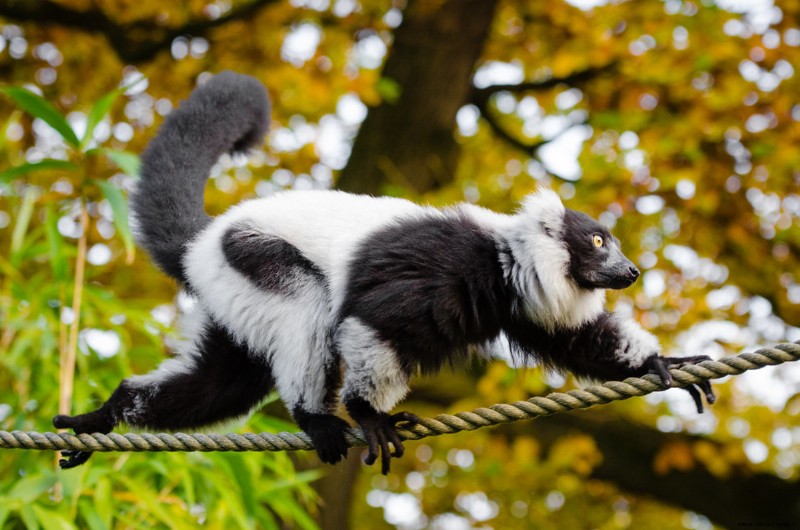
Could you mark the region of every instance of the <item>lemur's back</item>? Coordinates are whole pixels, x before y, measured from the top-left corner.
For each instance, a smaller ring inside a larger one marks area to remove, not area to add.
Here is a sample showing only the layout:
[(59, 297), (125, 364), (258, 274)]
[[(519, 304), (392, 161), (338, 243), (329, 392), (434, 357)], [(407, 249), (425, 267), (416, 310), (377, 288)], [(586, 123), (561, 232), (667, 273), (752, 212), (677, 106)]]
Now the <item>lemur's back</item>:
[(191, 284), (193, 275), (203, 284), (215, 267), (219, 269), (226, 267), (222, 250), (222, 240), (227, 227), (241, 223), (265, 235), (280, 238), (296, 248), (309, 260), (319, 267), (325, 276), (335, 305), (340, 299), (347, 277), (347, 267), (355, 248), (371, 233), (398, 220), (430, 215), (443, 216), (442, 211), (432, 208), (424, 207), (403, 199), (349, 194), (336, 191), (315, 190), (311, 191), (287, 191), (265, 198), (245, 201), (215, 219), (195, 240), (186, 256), (185, 264)]

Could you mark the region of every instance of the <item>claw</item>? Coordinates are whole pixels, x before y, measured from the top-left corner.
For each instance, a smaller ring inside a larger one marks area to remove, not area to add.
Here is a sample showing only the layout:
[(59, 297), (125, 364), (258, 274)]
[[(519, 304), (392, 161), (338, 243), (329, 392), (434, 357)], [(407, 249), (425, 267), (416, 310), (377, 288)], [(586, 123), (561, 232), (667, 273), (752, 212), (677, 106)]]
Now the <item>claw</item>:
[(664, 357), (658, 357), (654, 363), (654, 367), (657, 373), (660, 378), (663, 385), (668, 387), (672, 385), (673, 379), (666, 362), (664, 362)]
[[(688, 365), (697, 364), (704, 361), (711, 360), (709, 356), (703, 355), (698, 356), (676, 357), (669, 357), (653, 356), (651, 363), (651, 373), (654, 372), (660, 377), (662, 383), (666, 386), (671, 386), (673, 379), (669, 371), (670, 367), (680, 368)], [(689, 385), (684, 388), (692, 397), (697, 409), (698, 413), (702, 413), (704, 410), (701, 393), (704, 395), (708, 404), (713, 404), (716, 400), (710, 381), (705, 380), (698, 383)]]
[(406, 412), (401, 412), (390, 416), (385, 413), (377, 413), (366, 418), (361, 418), (359, 422), (366, 439), (368, 447), (367, 454), (363, 462), (368, 465), (374, 464), (380, 456), (382, 474), (386, 475), (390, 472), (391, 457), (400, 458), (404, 453), (404, 447), (400, 436), (397, 430), (397, 423), (405, 423), (405, 428), (421, 421), (416, 415)]
[(684, 388), (692, 397), (695, 403), (698, 414), (703, 414), (704, 409), (700, 393), (694, 385), (690, 385)]
[(406, 429), (410, 428), (416, 425), (421, 423), (421, 418), (415, 414), (408, 412), (404, 411), (393, 414), (390, 418), (395, 424), (403, 422), (405, 423), (402, 427)]
[(703, 392), (705, 396), (708, 403), (710, 404), (714, 404), (716, 400), (716, 397), (713, 391), (710, 381), (706, 380), (696, 384)]

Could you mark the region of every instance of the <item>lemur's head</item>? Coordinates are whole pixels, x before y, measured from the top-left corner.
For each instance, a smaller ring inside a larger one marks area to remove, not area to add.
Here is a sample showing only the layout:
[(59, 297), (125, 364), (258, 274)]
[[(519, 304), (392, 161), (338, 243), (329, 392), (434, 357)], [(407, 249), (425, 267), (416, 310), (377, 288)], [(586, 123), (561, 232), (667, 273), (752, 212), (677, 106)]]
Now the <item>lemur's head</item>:
[(639, 275), (639, 269), (622, 253), (619, 240), (610, 234), (608, 229), (584, 213), (565, 208), (560, 236), (570, 255), (569, 274), (580, 287), (586, 289), (623, 289), (634, 283)]
[(543, 189), (527, 197), (510, 228), (508, 241), (515, 266), (508, 269), (508, 273), (530, 317), (546, 327), (558, 325), (573, 327), (593, 319), (603, 309), (605, 289), (622, 289), (631, 285), (639, 277), (639, 272), (632, 262), (622, 253), (619, 242), (604, 226), (584, 213), (565, 208), (557, 194), (551, 190)]
[(554, 268), (574, 282), (579, 288), (587, 290), (604, 289), (623, 289), (634, 283), (639, 275), (638, 269), (621, 251), (619, 240), (612, 235), (606, 227), (584, 213), (565, 208), (555, 191), (544, 189), (528, 197), (523, 204), (522, 216), (531, 236), (529, 252), (540, 254), (543, 248), (553, 251), (542, 260), (537, 259), (536, 272), (549, 276)]

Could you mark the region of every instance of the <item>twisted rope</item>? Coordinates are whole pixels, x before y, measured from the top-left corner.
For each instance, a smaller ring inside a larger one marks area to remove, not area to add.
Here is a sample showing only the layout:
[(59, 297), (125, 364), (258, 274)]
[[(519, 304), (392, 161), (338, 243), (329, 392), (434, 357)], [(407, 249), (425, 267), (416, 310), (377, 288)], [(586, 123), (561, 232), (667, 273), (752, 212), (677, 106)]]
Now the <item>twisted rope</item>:
[[(140, 434), (73, 434), (48, 432), (0, 431), (0, 448), (11, 449), (62, 450), (69, 449), (101, 452), (120, 451), (281, 451), (314, 450), (309, 438), (305, 433), (191, 434), (178, 433)], [(556, 391), (545, 397), (536, 397), (510, 404), (500, 404), (452, 415), (442, 414), (432, 418), (426, 418), (410, 429), (399, 429), (402, 439), (415, 440), (427, 437), (473, 430), (489, 426), (544, 416), (575, 409), (583, 409), (667, 389), (654, 374), (640, 378), (634, 377), (561, 393)], [(741, 374), (746, 371), (800, 360), (800, 340), (796, 343), (784, 343), (716, 361), (708, 361), (671, 370), (674, 381), (672, 387), (681, 387), (706, 380)], [(349, 446), (367, 445), (360, 430), (352, 429), (347, 436)]]

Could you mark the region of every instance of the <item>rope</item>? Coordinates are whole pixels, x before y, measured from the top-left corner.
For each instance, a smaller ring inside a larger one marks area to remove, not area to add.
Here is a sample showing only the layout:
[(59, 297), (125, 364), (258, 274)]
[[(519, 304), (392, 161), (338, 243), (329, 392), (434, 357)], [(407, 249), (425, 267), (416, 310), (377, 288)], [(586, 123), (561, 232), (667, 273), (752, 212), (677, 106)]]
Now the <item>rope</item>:
[[(306, 433), (190, 434), (179, 433), (139, 434), (74, 434), (48, 432), (0, 431), (0, 448), (11, 449), (62, 450), (66, 449), (101, 452), (120, 451), (293, 451), (314, 449)], [(454, 433), (544, 416), (575, 409), (582, 409), (636, 396), (641, 396), (666, 389), (656, 375), (646, 375), (641, 378), (628, 378), (623, 381), (612, 381), (582, 389), (571, 390), (565, 393), (555, 392), (545, 397), (536, 397), (510, 404), (499, 404), (453, 415), (444, 414), (426, 419), (409, 429), (398, 429), (402, 439), (416, 440), (431, 436)], [(674, 381), (672, 387), (682, 387), (706, 380), (719, 378), (786, 362), (800, 360), (800, 340), (796, 343), (784, 343), (716, 361), (708, 361), (671, 370)], [(347, 436), (347, 443), (352, 446), (367, 445), (360, 430), (352, 429)]]

